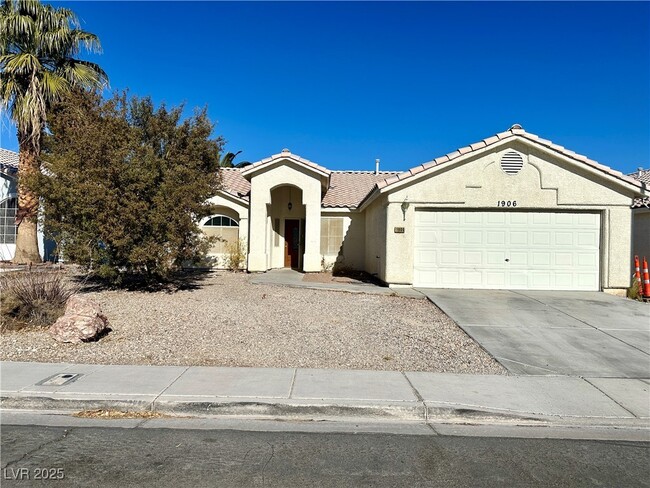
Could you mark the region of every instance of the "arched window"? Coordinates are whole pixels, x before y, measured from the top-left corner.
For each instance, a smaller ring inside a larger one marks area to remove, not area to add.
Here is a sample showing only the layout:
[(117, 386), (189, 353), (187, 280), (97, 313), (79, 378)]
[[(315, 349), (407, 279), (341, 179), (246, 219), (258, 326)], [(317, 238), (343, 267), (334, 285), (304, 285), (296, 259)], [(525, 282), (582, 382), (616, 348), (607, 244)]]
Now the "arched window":
[(17, 205), (17, 199), (14, 197), (3, 200), (0, 204), (0, 244), (15, 244), (17, 227), (15, 221)]
[(226, 216), (218, 215), (220, 216), (214, 216), (209, 219), (203, 226), (210, 227), (237, 227), (239, 226), (238, 222), (231, 218)]
[(227, 253), (229, 246), (236, 244), (239, 238), (239, 223), (234, 219), (230, 217), (222, 215), (214, 215), (202, 224), (202, 229), (205, 234), (209, 236), (215, 236), (218, 238), (213, 244), (210, 250), (210, 254), (220, 254)]

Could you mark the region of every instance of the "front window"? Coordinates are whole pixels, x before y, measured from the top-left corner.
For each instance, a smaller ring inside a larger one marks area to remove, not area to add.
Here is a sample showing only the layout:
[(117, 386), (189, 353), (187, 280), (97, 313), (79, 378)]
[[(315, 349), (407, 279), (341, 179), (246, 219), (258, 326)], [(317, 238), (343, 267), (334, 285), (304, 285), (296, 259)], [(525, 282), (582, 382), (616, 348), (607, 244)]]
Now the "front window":
[(17, 205), (17, 200), (15, 197), (6, 199), (0, 203), (0, 244), (15, 244), (16, 238), (16, 231), (17, 227), (15, 222)]
[(321, 255), (337, 255), (341, 249), (344, 237), (343, 230), (343, 218), (337, 217), (325, 217), (321, 219)]
[(205, 234), (209, 236), (216, 236), (220, 238), (214, 242), (209, 253), (216, 254), (228, 253), (228, 247), (237, 243), (239, 236), (239, 223), (232, 218), (222, 215), (215, 215), (210, 218), (202, 225), (202, 229)]

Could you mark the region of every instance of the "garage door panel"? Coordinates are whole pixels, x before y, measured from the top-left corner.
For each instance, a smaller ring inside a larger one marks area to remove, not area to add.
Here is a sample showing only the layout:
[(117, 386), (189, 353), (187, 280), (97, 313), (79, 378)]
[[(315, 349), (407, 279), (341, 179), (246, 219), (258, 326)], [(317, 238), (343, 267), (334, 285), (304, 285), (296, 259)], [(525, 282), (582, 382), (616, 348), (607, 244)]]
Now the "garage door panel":
[(447, 244), (460, 245), (460, 230), (443, 230), (440, 234), (440, 239), (439, 239), (442, 244)]
[(440, 222), (444, 224), (459, 224), (461, 221), (461, 214), (457, 213), (447, 212), (440, 214)]
[(576, 273), (576, 280), (580, 288), (591, 289), (597, 289), (598, 285), (597, 277), (594, 276), (593, 273)]
[(587, 226), (589, 227), (599, 225), (599, 216), (596, 214), (576, 214), (576, 224), (581, 225)]
[(568, 272), (561, 272), (557, 271), (554, 273), (555, 283), (556, 287), (561, 289), (562, 288), (566, 288), (571, 287), (574, 281), (574, 273)]
[(483, 281), (483, 274), (481, 271), (471, 270), (463, 270), (462, 275), (462, 282), (469, 288), (474, 288), (480, 286)]
[(509, 284), (511, 288), (516, 289), (528, 289), (528, 274), (523, 271), (510, 271), (509, 276), (510, 280)]
[(455, 270), (445, 269), (440, 271), (440, 278), (441, 282), (445, 283), (445, 286), (450, 287), (461, 285), (461, 276), (460, 270)]
[(558, 267), (570, 267), (574, 266), (574, 254), (569, 252), (555, 252), (554, 256), (556, 269)]
[(485, 264), (492, 267), (496, 265), (503, 266), (505, 265), (505, 261), (506, 257), (505, 251), (486, 251), (486, 257)]
[(590, 248), (598, 245), (599, 235), (594, 232), (578, 232), (577, 237), (577, 246), (591, 247)]
[(478, 224), (482, 223), (482, 215), (479, 213), (467, 212), (465, 213), (461, 213), (461, 220), (463, 223), (470, 224)]
[(440, 262), (442, 266), (457, 266), (461, 264), (460, 258), (461, 254), (460, 250), (441, 250), (440, 253), (440, 258), (439, 262)]
[(528, 246), (528, 232), (524, 231), (509, 231), (509, 244), (512, 246)]
[(515, 251), (509, 253), (509, 258), (510, 260), (508, 264), (510, 268), (521, 266), (527, 267), (529, 264), (529, 253), (525, 251)]
[(531, 245), (535, 247), (539, 246), (543, 246), (545, 247), (550, 245), (551, 241), (550, 231), (546, 230), (542, 231), (538, 231), (532, 232), (531, 239)]
[(551, 256), (551, 252), (532, 252), (532, 265), (538, 267), (549, 268), (552, 262)]
[(529, 217), (527, 213), (514, 213), (510, 214), (509, 223), (514, 226), (524, 226), (528, 225), (529, 221)]
[(528, 214), (531, 218), (533, 226), (534, 225), (548, 225), (551, 223), (551, 219), (550, 214), (544, 213), (528, 213)]
[(488, 217), (483, 220), (488, 224), (505, 224), (506, 222), (506, 213), (492, 212), (491, 213), (483, 214), (487, 216)]
[(486, 245), (491, 246), (497, 246), (501, 247), (505, 246), (506, 242), (506, 234), (505, 230), (498, 230), (494, 231), (487, 231)]
[(490, 287), (505, 287), (507, 283), (506, 279), (506, 275), (505, 271), (492, 270), (488, 270), (485, 274), (486, 280), (486, 284)]
[(577, 266), (580, 268), (591, 268), (597, 264), (597, 257), (590, 253), (577, 253)]
[(418, 229), (417, 231), (416, 240), (422, 245), (432, 244), (437, 242), (437, 232), (432, 230)]
[(529, 276), (529, 281), (531, 288), (543, 289), (547, 289), (551, 288), (551, 282), (552, 284), (550, 273), (545, 271), (530, 271)]
[(484, 212), (416, 211), (414, 282), (416, 286), (520, 289), (599, 290), (599, 270), (600, 216), (596, 214), (537, 212)]
[(484, 234), (482, 232), (474, 230), (463, 230), (462, 233), (462, 242), (464, 245), (481, 246), (483, 245), (483, 238)]
[(557, 226), (573, 226), (577, 219), (575, 214), (571, 214), (567, 213), (565, 214), (561, 213), (556, 215), (555, 222)]
[(574, 233), (569, 231), (563, 231), (559, 232), (554, 232), (554, 241), (555, 247), (568, 246), (574, 246)]
[(484, 261), (483, 256), (483, 251), (465, 250), (462, 254), (463, 265), (478, 266), (482, 265)]

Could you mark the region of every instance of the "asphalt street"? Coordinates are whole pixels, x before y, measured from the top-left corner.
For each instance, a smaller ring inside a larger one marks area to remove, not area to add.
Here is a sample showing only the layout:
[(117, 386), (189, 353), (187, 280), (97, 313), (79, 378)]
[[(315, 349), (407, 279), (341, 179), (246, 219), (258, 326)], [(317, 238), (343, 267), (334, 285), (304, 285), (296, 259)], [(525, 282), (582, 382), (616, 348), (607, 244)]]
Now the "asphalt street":
[(388, 486), (395, 487), (587, 487), (598, 486), (621, 487), (650, 487), (650, 443), (642, 442), (449, 436), (343, 432), (323, 433), (146, 428), (79, 427), (24, 425), (2, 425), (2, 486), (129, 487), (253, 487), (257, 486), (300, 487)]

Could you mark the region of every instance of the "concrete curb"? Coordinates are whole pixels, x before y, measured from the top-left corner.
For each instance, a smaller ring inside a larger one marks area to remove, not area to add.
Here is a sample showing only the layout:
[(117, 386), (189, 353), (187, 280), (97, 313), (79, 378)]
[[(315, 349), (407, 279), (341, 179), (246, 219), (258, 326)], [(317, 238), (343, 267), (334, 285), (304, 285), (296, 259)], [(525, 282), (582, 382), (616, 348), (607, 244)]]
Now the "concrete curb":
[(341, 422), (358, 420), (384, 422), (405, 421), (470, 425), (492, 425), (496, 424), (549, 427), (631, 428), (647, 432), (650, 441), (650, 421), (646, 418), (590, 417), (553, 416), (513, 411), (505, 411), (461, 405), (449, 406), (429, 405), (425, 402), (412, 402), (384, 404), (365, 402), (303, 402), (281, 401), (274, 399), (250, 399), (246, 400), (218, 399), (202, 401), (176, 401), (151, 399), (101, 398), (55, 398), (44, 396), (4, 396), (0, 396), (0, 410), (13, 410), (61, 412), (69, 413), (86, 410), (105, 409), (140, 412), (152, 411), (179, 417), (212, 418), (245, 418), (253, 420), (310, 421), (337, 421)]

